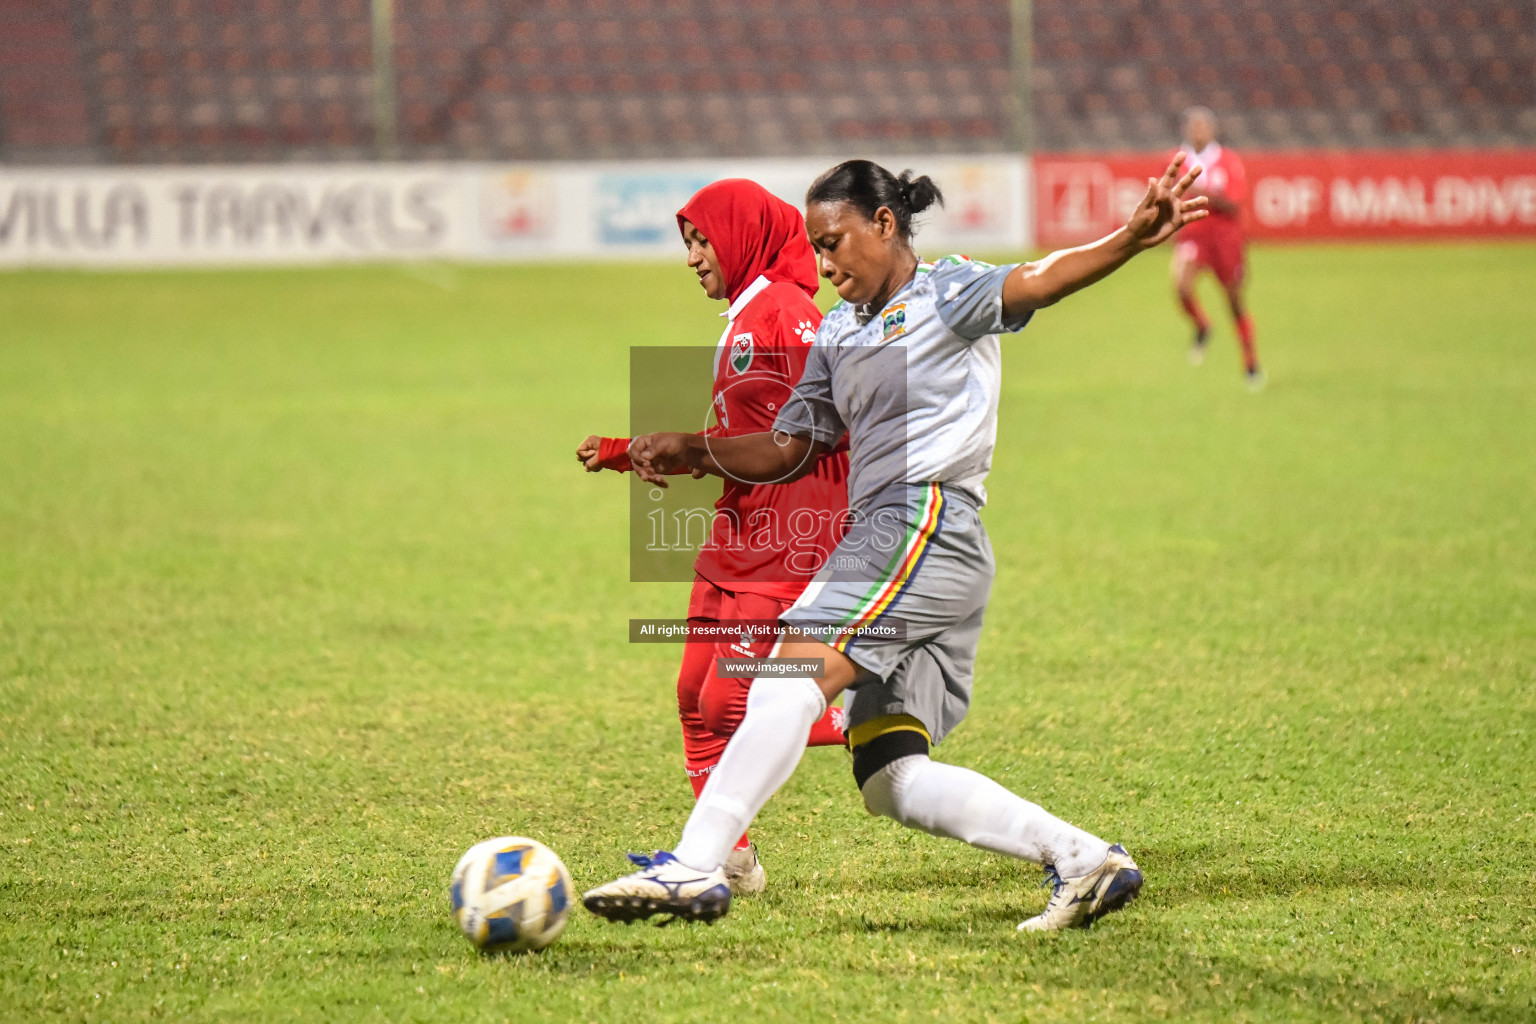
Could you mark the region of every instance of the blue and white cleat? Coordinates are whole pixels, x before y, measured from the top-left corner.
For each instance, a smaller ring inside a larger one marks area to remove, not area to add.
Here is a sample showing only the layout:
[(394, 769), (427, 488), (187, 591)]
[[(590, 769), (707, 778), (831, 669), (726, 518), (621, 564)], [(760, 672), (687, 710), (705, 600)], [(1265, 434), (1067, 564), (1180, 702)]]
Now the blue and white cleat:
[(627, 923), (660, 914), (671, 915), (671, 919), (712, 922), (728, 913), (731, 897), (731, 891), (723, 867), (704, 874), (678, 862), (669, 851), (659, 851), (651, 856), (630, 853), (629, 857), (641, 870), (589, 891), (583, 896), (583, 903), (589, 911), (608, 920)]
[(1099, 918), (1123, 908), (1138, 895), (1143, 884), (1143, 876), (1135, 862), (1120, 844), (1111, 845), (1105, 862), (1095, 870), (1076, 878), (1064, 879), (1050, 865), (1046, 866), (1047, 880), (1053, 887), (1053, 893), (1044, 912), (1021, 923), (1017, 931), (1047, 931), (1089, 927)]

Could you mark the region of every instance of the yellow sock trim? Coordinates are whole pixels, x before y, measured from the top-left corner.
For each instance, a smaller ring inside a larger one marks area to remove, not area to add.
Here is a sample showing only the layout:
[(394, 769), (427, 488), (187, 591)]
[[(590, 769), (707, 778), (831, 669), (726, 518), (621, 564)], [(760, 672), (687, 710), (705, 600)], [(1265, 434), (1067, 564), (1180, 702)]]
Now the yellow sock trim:
[(915, 717), (907, 714), (896, 714), (882, 716), (855, 726), (848, 733), (848, 743), (851, 750), (865, 745), (882, 735), (897, 731), (914, 731), (920, 733), (931, 743), (931, 737), (923, 723)]

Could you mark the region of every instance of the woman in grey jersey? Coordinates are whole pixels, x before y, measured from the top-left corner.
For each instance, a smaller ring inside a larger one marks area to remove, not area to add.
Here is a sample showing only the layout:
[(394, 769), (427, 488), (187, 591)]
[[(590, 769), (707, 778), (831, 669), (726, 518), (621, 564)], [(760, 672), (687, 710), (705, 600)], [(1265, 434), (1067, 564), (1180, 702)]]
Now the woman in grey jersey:
[(629, 452), (639, 476), (664, 487), (666, 471), (687, 468), (754, 483), (794, 480), (845, 433), (850, 442), (850, 529), (814, 581), (782, 618), (786, 631), (771, 656), (781, 662), (806, 661), (799, 674), (765, 672), (750, 690), (747, 713), (696, 805), (675, 851), (638, 859), (644, 869), (586, 893), (586, 907), (606, 918), (625, 921), (661, 913), (709, 921), (727, 912), (730, 897), (720, 867), (736, 838), (797, 765), (808, 731), (830, 700), (846, 690), (854, 774), (868, 809), (924, 831), (1044, 865), (1055, 887), (1045, 911), (1019, 925), (1023, 931), (1085, 926), (1131, 901), (1143, 876), (1125, 849), (1072, 826), (975, 772), (930, 760), (929, 750), (962, 719), (969, 705), (975, 654), (993, 574), (993, 554), (978, 515), (995, 442), (1001, 355), (999, 334), (1023, 329), (1035, 311), (1101, 279), (1204, 214), (1204, 198), (1183, 199), (1199, 171), (1180, 176), (1182, 155), (1149, 188), (1124, 227), (1097, 242), (1052, 254), (1039, 262), (997, 267), (956, 256), (925, 264), (911, 247), (912, 217), (943, 198), (928, 177), (896, 176), (868, 161), (847, 161), (820, 177), (807, 194), (807, 228), (824, 275), (844, 300), (824, 318), (799, 385), (770, 432), (727, 438), (660, 433), (634, 439)]

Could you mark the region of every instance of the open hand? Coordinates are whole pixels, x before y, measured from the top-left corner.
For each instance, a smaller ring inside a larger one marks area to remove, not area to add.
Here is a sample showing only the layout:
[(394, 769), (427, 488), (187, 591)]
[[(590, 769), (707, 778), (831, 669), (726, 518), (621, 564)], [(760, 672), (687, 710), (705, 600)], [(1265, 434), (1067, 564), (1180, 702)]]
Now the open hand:
[(1149, 249), (1165, 241), (1186, 224), (1208, 216), (1207, 196), (1184, 197), (1203, 170), (1199, 166), (1181, 177), (1179, 173), (1186, 156), (1181, 153), (1176, 155), (1161, 178), (1150, 179), (1147, 191), (1127, 222), (1126, 229), (1142, 249)]

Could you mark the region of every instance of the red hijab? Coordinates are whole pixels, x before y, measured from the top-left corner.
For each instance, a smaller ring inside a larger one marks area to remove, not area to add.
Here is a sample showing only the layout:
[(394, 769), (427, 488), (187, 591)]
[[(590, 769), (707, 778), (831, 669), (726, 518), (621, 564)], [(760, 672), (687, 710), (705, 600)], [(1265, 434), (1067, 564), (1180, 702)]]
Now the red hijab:
[(701, 188), (677, 214), (680, 232), (685, 219), (690, 222), (711, 242), (724, 275), (728, 300), (733, 302), (760, 274), (775, 282), (791, 282), (814, 297), (818, 288), (816, 265), (801, 213), (751, 180), (726, 178)]

